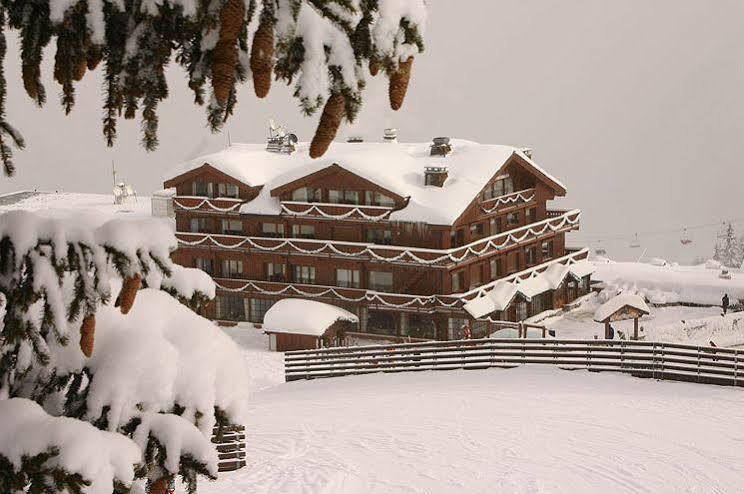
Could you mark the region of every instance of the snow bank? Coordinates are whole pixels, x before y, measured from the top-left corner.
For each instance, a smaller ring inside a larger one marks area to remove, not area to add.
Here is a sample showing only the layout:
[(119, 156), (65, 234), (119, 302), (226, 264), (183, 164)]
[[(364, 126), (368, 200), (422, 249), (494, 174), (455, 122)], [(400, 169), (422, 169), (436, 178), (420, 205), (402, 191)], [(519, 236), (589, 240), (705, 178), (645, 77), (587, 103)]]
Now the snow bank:
[(685, 383), (660, 382), (619, 375), (529, 366), (510, 370), (473, 370), (369, 375), (291, 382), (255, 394), (248, 419), (256, 432), (247, 444), (247, 458), (261, 458), (249, 467), (199, 487), (200, 494), (222, 494), (228, 492), (279, 492), (286, 494), (315, 492), (376, 493), (552, 493), (557, 494), (739, 492), (744, 474), (744, 431), (737, 425), (744, 422), (744, 393), (732, 388)]
[(339, 307), (312, 300), (288, 298), (277, 301), (264, 315), (264, 325), (266, 329), (286, 333), (320, 336), (334, 323), (339, 320), (354, 323), (358, 323), (358, 317), (352, 313)]
[(80, 473), (83, 478), (91, 482), (90, 486), (84, 489), (85, 494), (110, 494), (113, 489), (113, 481), (117, 480), (127, 485), (132, 482), (134, 475), (133, 465), (140, 461), (141, 453), (136, 444), (120, 434), (100, 430), (88, 423), (71, 418), (50, 416), (35, 402), (20, 397), (0, 401), (0, 455), (5, 456), (17, 471), (20, 467), (22, 457), (26, 455), (32, 456), (45, 452), (52, 447), (57, 447), (60, 453), (45, 464), (49, 467), (59, 466), (67, 471)]
[[(161, 280), (160, 286), (164, 288), (171, 288), (187, 299), (190, 299), (195, 293), (200, 292), (212, 300), (215, 296), (215, 285), (211, 276), (202, 270), (195, 268), (189, 268), (178, 265), (173, 265), (170, 276)], [(158, 286), (152, 284), (149, 286)]]
[(608, 288), (616, 292), (620, 291), (638, 294), (654, 304), (677, 303), (691, 303), (705, 305), (720, 305), (723, 294), (728, 293), (730, 298), (744, 300), (744, 273), (732, 272), (732, 279), (721, 279), (717, 269), (707, 269), (708, 265), (692, 266), (661, 266), (632, 262), (605, 262), (594, 262), (596, 271), (593, 278), (604, 282)]
[(621, 294), (612, 298), (600, 306), (596, 311), (594, 317), (595, 321), (602, 322), (604, 321), (617, 311), (626, 306), (636, 309), (646, 314), (650, 314), (650, 310), (642, 297), (634, 294)]

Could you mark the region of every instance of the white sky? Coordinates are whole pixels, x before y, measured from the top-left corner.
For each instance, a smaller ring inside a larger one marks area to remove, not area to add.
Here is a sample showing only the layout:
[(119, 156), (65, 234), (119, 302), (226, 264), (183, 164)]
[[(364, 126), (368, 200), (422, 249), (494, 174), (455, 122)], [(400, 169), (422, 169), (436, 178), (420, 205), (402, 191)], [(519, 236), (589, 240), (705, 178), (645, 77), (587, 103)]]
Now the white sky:
[[(563, 204), (584, 209), (582, 232), (573, 234), (569, 243), (594, 245), (599, 237), (611, 255), (623, 258), (640, 255), (647, 246), (647, 256), (658, 255), (682, 261), (711, 253), (716, 227), (689, 230), (694, 240), (692, 247), (681, 248), (678, 233), (646, 235), (652, 232), (741, 218), (736, 226), (744, 233), (744, 214), (740, 196), (744, 174), (739, 158), (744, 155), (744, 3), (740, 0), (430, 0), (426, 54), (415, 60), (413, 79), (402, 111), (395, 113), (388, 109), (385, 81), (380, 77), (370, 80), (365, 106), (354, 129), (343, 129), (341, 138), (352, 132), (376, 140), (386, 125), (398, 126), (401, 141), (429, 140), (432, 136), (449, 135), (484, 142), (534, 146), (536, 160), (567, 185), (569, 194)], [(78, 105), (66, 118), (57, 101), (58, 86), (52, 80), (53, 49), (46, 53), (45, 77), (49, 100), (45, 108), (38, 110), (21, 89), (17, 42), (11, 36), (5, 70), (10, 83), (8, 117), (27, 137), (27, 150), (16, 153), (17, 177), (0, 180), (0, 192), (34, 189), (109, 193), (111, 189), (111, 159), (115, 160), (123, 178), (144, 195), (161, 187), (163, 175), (173, 163), (221, 148), (227, 141), (227, 134), (213, 135), (206, 129), (204, 109), (194, 106), (181, 70), (174, 65), (169, 72), (171, 98), (160, 107), (160, 148), (151, 154), (140, 149), (139, 121), (121, 121), (119, 141), (113, 149), (106, 148), (101, 131), (101, 68), (77, 86)], [(263, 142), (269, 118), (274, 118), (308, 141), (318, 118), (303, 118), (289, 89), (275, 84), (267, 100), (256, 100), (250, 83), (242, 87), (236, 116), (227, 124), (233, 141)], [(637, 230), (644, 248), (632, 251), (626, 247)]]

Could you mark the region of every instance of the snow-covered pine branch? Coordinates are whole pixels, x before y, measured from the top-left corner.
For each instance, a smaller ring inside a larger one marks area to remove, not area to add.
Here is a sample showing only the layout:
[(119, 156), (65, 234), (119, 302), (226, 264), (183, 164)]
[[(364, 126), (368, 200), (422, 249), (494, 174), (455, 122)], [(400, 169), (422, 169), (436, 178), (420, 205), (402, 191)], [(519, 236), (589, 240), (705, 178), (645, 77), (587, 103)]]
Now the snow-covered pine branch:
[[(41, 218), (25, 211), (0, 214), (0, 410), (7, 410), (0, 422), (18, 420), (21, 406), (7, 404), (26, 398), (40, 404), (51, 417), (67, 417), (65, 424), (78, 422), (133, 439), (138, 456), (127, 464), (137, 478), (148, 478), (154, 484), (179, 474), (193, 493), (197, 475), (216, 476), (216, 452), (210, 440), (214, 426), (222, 427), (242, 416), (247, 371), (240, 350), (219, 328), (179, 301), (207, 301), (214, 297), (214, 283), (200, 271), (174, 265), (169, 256), (177, 242), (168, 224), (157, 220), (113, 220), (96, 227), (77, 221)], [(132, 475), (101, 475), (88, 470), (65, 467), (70, 450), (105, 447), (105, 437), (81, 432), (79, 442), (33, 442), (26, 459), (17, 460), (17, 450), (0, 449), (0, 485), (13, 485), (19, 493), (31, 482), (45, 482), (44, 474), (71, 482), (100, 484), (102, 477), (107, 485), (83, 488), (82, 492), (111, 492), (114, 481), (128, 485)]]
[[(197, 105), (207, 103), (207, 119), (213, 131), (218, 131), (233, 112), (238, 99), (236, 84), (252, 78), (256, 97), (263, 98), (269, 91), (273, 74), (293, 86), (303, 112), (309, 115), (325, 108), (313, 141), (313, 156), (322, 156), (343, 119), (353, 121), (361, 106), (367, 65), (373, 76), (382, 67), (390, 80), (390, 106), (399, 110), (406, 92), (414, 56), (423, 51), (423, 36), (426, 19), (425, 0), (135, 0), (126, 2), (93, 0), (0, 0), (0, 63), (4, 54), (4, 27), (17, 30), (21, 39), (22, 75), (25, 91), (39, 106), (46, 102), (46, 89), (41, 82), (41, 62), (45, 46), (56, 42), (54, 78), (61, 86), (61, 102), (66, 112), (71, 112), (75, 101), (75, 84), (103, 61), (105, 85), (103, 130), (109, 146), (115, 142), (118, 116), (122, 113), (128, 119), (141, 115), (144, 146), (150, 150), (157, 146), (158, 104), (169, 95), (164, 70), (172, 58), (186, 70)], [(22, 137), (5, 121), (4, 100), (7, 88), (0, 72), (0, 154), (7, 175), (13, 172), (11, 151), (5, 142), (7, 137), (22, 147)], [(205, 96), (207, 85), (211, 86), (209, 98)]]

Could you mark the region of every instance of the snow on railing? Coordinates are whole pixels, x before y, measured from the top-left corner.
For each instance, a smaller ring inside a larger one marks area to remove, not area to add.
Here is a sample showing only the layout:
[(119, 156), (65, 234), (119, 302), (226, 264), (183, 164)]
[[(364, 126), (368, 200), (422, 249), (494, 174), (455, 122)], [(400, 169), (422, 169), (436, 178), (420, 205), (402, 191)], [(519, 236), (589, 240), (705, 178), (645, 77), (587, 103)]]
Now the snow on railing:
[[(282, 212), (288, 215), (301, 217), (308, 216), (313, 216), (322, 217), (328, 219), (346, 219), (354, 215), (370, 221), (379, 221), (387, 218), (393, 210), (393, 207), (362, 205), (356, 205), (333, 203), (314, 203), (294, 201), (283, 201), (281, 204)], [(345, 212), (336, 214), (328, 212), (327, 209), (337, 209), (346, 210)], [(380, 214), (368, 214), (365, 210), (370, 211), (376, 211)], [(305, 208), (299, 211), (292, 209), (294, 207), (298, 207)]]
[[(331, 254), (349, 258), (368, 255), (376, 260), (397, 263), (409, 263), (431, 265), (443, 263), (458, 263), (469, 257), (477, 257), (529, 240), (536, 239), (547, 233), (553, 233), (577, 228), (580, 218), (580, 209), (569, 211), (560, 217), (548, 219), (481, 239), (459, 247), (446, 249), (434, 249), (327, 240), (305, 239), (278, 239), (262, 237), (251, 237), (234, 235), (176, 232), (180, 245), (195, 247), (209, 242), (215, 246), (226, 249), (247, 248), (265, 252), (276, 252), (282, 249), (308, 255)], [(202, 237), (197, 240), (186, 240), (195, 237)]]
[(364, 374), (437, 370), (509, 368), (532, 364), (557, 366), (562, 369), (618, 372), (640, 377), (744, 387), (744, 353), (735, 349), (717, 348), (643, 341), (606, 340), (508, 339), (467, 340), (329, 348), (285, 352), (285, 381)]
[[(505, 204), (514, 204), (520, 201), (526, 203), (532, 201), (535, 197), (535, 188), (530, 188), (485, 200), (481, 202), (481, 208), (482, 212), (489, 214)], [(490, 207), (484, 207), (487, 203)]]

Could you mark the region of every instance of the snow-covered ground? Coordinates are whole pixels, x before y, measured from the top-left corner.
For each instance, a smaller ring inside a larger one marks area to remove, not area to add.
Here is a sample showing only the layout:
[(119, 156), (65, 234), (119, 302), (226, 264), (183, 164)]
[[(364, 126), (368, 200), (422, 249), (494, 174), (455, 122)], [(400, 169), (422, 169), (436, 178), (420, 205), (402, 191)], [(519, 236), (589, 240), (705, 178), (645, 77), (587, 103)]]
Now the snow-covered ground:
[(527, 367), (510, 370), (458, 371), (372, 375), (286, 383), (255, 393), (244, 422), (247, 426), (247, 466), (239, 471), (221, 474), (217, 483), (200, 483), (200, 493), (248, 492), (265, 493), (446, 493), (450, 492), (553, 493), (622, 493), (737, 492), (744, 477), (744, 429), (735, 425), (744, 422), (744, 392), (732, 388), (646, 380), (620, 375), (565, 371), (544, 367)]
[(141, 196), (116, 206), (113, 201), (113, 194), (94, 194), (88, 193), (20, 191), (12, 193), (0, 195), (0, 213), (17, 210), (27, 210), (46, 217), (65, 218), (72, 216), (81, 217), (92, 224), (104, 222), (108, 220), (120, 217), (132, 218), (151, 217), (151, 197)]

